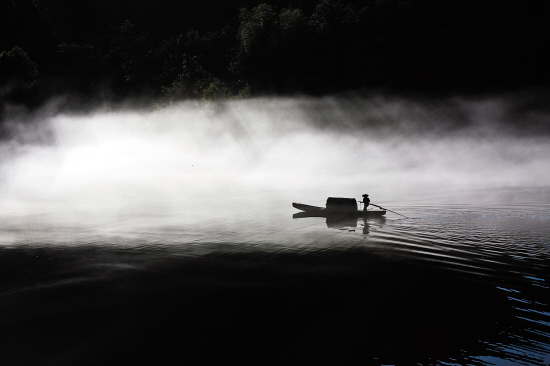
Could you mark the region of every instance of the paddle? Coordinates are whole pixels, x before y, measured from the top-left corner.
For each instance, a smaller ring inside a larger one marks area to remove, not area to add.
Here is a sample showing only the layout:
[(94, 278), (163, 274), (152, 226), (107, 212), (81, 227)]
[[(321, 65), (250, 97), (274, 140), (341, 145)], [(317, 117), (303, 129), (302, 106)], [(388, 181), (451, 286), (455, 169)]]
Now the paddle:
[(370, 205), (374, 206), (387, 211), (397, 214), (406, 218), (409, 218), (405, 216), (396, 212), (382, 207), (374, 204), (370, 203)]

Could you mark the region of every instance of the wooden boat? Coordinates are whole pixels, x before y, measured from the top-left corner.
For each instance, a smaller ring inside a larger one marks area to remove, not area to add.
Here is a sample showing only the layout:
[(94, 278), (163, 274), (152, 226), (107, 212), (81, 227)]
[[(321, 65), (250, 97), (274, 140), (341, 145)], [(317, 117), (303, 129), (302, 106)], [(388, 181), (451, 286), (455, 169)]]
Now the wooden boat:
[(354, 209), (326, 208), (315, 206), (307, 205), (299, 203), (292, 203), (293, 207), (302, 211), (304, 211), (293, 215), (293, 218), (314, 217), (330, 217), (339, 216), (364, 217), (368, 218), (375, 217), (381, 217), (386, 214), (386, 210), (368, 210), (366, 211)]

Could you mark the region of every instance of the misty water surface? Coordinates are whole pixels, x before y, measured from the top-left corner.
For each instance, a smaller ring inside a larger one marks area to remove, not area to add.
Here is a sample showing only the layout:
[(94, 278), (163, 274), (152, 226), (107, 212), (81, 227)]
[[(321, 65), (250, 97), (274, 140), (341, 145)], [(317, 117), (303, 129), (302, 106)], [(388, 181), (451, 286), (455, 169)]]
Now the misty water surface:
[[(6, 317), (0, 326), (13, 337), (4, 338), (4, 356), (18, 364), (83, 364), (116, 360), (176, 361), (181, 348), (195, 356), (221, 349), (229, 360), (263, 364), (287, 362), (294, 352), (302, 362), (365, 361), (375, 364), (505, 364), (546, 364), (549, 352), (548, 268), (549, 264), (550, 145), (547, 136), (548, 116), (525, 101), (530, 99), (524, 95), (436, 100), (373, 96), (261, 99), (213, 104), (185, 103), (154, 111), (99, 109), (92, 113), (51, 113), (51, 107), (30, 115), (6, 108), (11, 136), (1, 143), (0, 184), (0, 238), (3, 281), (1, 305)], [(388, 213), (385, 219), (332, 222), (323, 218), (293, 219), (292, 201), (322, 206), (328, 196), (358, 197), (367, 192), (372, 201), (408, 217)], [(37, 352), (19, 354), (29, 331), (35, 335), (28, 342)], [(173, 337), (157, 336), (176, 329), (188, 329)], [(238, 351), (247, 343), (249, 351)]]
[(339, 98), (258, 100), (206, 105), (183, 104), (154, 112), (100, 111), (83, 115), (58, 114), (33, 117), (37, 123), (18, 124), (17, 117), (12, 120), (13, 139), (2, 143), (1, 197), (3, 214), (25, 214), (68, 215), (59, 219), (64, 223), (83, 215), (92, 215), (87, 220), (120, 219), (134, 215), (168, 215), (178, 220), (183, 214), (186, 222), (219, 218), (227, 221), (227, 208), (235, 214), (256, 216), (257, 211), (286, 209), (293, 200), (322, 205), (327, 196), (359, 197), (364, 192), (370, 193), (374, 203), (389, 205), (451, 203), (513, 203), (534, 200), (529, 194), (511, 192), (499, 193), (499, 188), (520, 187), (530, 190), (546, 188), (550, 177), (549, 161), (550, 151), (546, 136), (539, 133), (520, 134), (526, 126), (532, 126), (540, 116), (524, 111), (512, 125), (507, 114), (510, 107), (505, 99), (457, 100), (430, 103), (380, 97), (345, 99)]

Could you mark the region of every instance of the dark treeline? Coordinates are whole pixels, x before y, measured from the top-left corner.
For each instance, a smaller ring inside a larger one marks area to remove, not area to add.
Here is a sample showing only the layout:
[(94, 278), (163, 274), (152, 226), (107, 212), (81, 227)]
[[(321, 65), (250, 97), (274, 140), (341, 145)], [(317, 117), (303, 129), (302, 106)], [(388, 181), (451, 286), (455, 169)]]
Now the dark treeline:
[(366, 87), (412, 90), (470, 90), (548, 85), (550, 81), (550, 40), (549, 3), (545, 1), (401, 0), (200, 0), (159, 0), (146, 2), (99, 0), (5, 0), (0, 5), (1, 38), (0, 43), (0, 98), (5, 102), (38, 105), (51, 96), (69, 95), (81, 100), (120, 100), (124, 98), (152, 98), (162, 104), (189, 98), (203, 100), (246, 97), (252, 95), (304, 93), (316, 95)]

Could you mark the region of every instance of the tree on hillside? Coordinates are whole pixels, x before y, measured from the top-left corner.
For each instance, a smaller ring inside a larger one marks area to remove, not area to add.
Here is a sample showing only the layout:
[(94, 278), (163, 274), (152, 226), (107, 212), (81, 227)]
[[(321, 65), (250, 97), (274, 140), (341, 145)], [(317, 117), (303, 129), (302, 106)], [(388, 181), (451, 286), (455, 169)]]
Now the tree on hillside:
[(147, 32), (141, 32), (127, 19), (118, 29), (116, 33), (111, 37), (111, 47), (106, 57), (107, 63), (115, 74), (122, 76), (118, 79), (122, 84), (124, 89), (129, 90), (137, 90), (142, 89), (147, 85), (144, 85), (144, 80), (150, 70), (147, 64), (146, 56), (152, 47), (151, 35)]
[(206, 90), (213, 84), (216, 85), (208, 92), (211, 96), (216, 94), (216, 89), (226, 91), (225, 86), (209, 72), (202, 67), (197, 57), (184, 54), (181, 68), (179, 73), (171, 84), (162, 88), (163, 93), (167, 99), (167, 103), (170, 104), (178, 100), (185, 99), (202, 99)]
[(0, 86), (7, 86), (10, 90), (25, 89), (27, 90), (33, 87), (38, 77), (38, 69), (36, 64), (22, 48), (15, 46), (9, 51), (0, 53)]
[(294, 84), (298, 78), (298, 70), (303, 70), (303, 56), (304, 36), (307, 31), (307, 21), (302, 11), (298, 9), (284, 9), (278, 12), (275, 8), (269, 5), (263, 4), (250, 10), (241, 9), (240, 22), (237, 34), (238, 46), (237, 51), (233, 58), (230, 66), (232, 71), (250, 82), (255, 90), (282, 89), (291, 79)]
[(360, 19), (357, 13), (348, 4), (341, 0), (321, 0), (317, 5), (312, 15), (309, 20), (313, 28), (319, 33), (335, 34), (342, 33), (348, 33), (356, 29)]
[(228, 56), (237, 45), (235, 34), (237, 28), (231, 25), (227, 25), (217, 31), (202, 32), (195, 30), (191, 30), (186, 33), (182, 40), (185, 54), (197, 56), (204, 67), (218, 77), (226, 79), (230, 79), (232, 75), (229, 71), (228, 61)]
[(360, 69), (362, 50), (365, 34), (361, 33), (360, 18), (356, 11), (347, 3), (341, 0), (321, 0), (315, 8), (314, 12), (309, 19), (310, 32), (308, 41), (311, 76), (312, 80), (316, 80), (315, 87), (323, 89), (332, 87), (336, 85), (344, 85), (357, 78), (356, 74)]
[(239, 16), (240, 24), (237, 33), (237, 39), (239, 43), (239, 47), (231, 65), (231, 70), (238, 74), (244, 74), (244, 77), (252, 79), (255, 83), (267, 76), (266, 73), (267, 63), (269, 63), (269, 55), (272, 54), (272, 48), (273, 44), (272, 39), (273, 29), (276, 22), (277, 16), (272, 6), (266, 4), (262, 4), (250, 10), (242, 8)]

